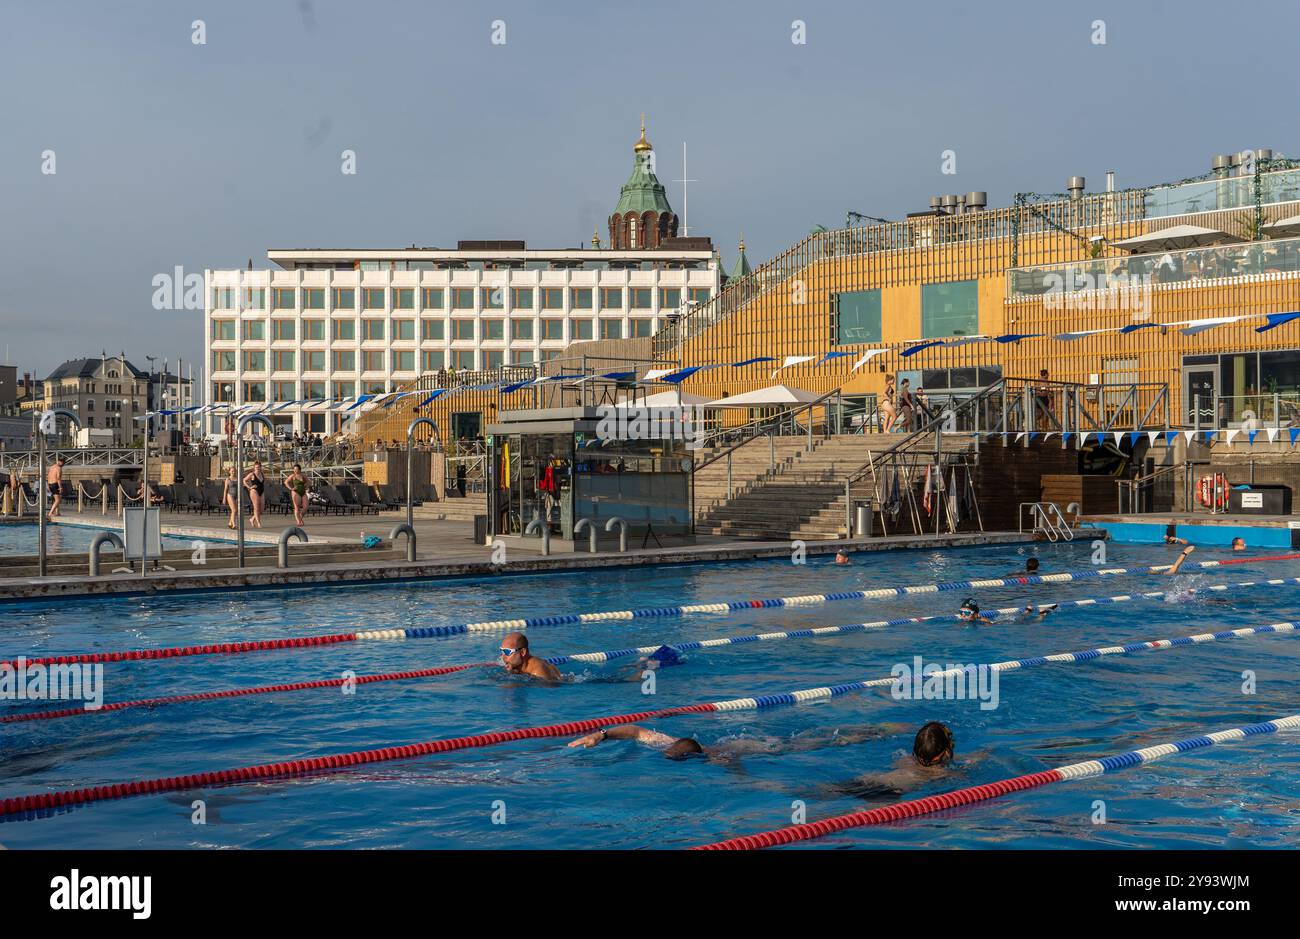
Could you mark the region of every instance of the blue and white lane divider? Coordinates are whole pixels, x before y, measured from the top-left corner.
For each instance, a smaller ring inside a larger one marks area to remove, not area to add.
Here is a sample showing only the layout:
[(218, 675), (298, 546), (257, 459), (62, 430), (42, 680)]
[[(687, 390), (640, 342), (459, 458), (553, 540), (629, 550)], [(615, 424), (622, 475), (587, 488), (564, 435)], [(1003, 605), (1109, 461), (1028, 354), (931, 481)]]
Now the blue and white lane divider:
[[(356, 641), (397, 640), (412, 638), (437, 638), (476, 632), (524, 630), (531, 627), (567, 625), (658, 617), (675, 617), (701, 613), (724, 613), (750, 609), (820, 605), (824, 603), (851, 600), (876, 600), (909, 595), (1066, 582), (1103, 577), (1158, 573), (1167, 570), (1171, 565), (1145, 567), (1100, 569), (884, 588), (824, 594), (614, 611), (562, 614), (531, 618), (488, 621), (456, 625), (358, 631), (352, 636)], [(1278, 556), (1206, 561), (1184, 566), (1184, 571), (1263, 561), (1300, 560), (1300, 553)]]
[[(871, 631), (897, 626), (951, 619), (952, 613), (929, 616), (759, 634), (684, 641), (670, 644), (659, 643), (633, 648), (553, 656), (545, 660), (556, 666), (572, 663), (600, 664), (637, 655), (656, 657), (661, 664), (673, 664), (681, 652), (758, 642), (822, 637)], [(75, 716), (93, 713), (106, 713), (138, 707), (156, 707), (166, 704), (335, 687), (342, 679), (311, 681), (175, 695), (155, 698), (113, 702), (95, 711), (74, 708), (0, 716), (0, 723), (17, 722)], [(355, 680), (360, 684), (434, 677), (494, 665), (494, 662), (475, 662), (422, 670), (357, 676)], [(1166, 595), (1161, 590), (1142, 594), (1056, 602), (1057, 608), (1121, 602), (1138, 598), (1156, 598)], [(1215, 585), (1205, 589), (1219, 592), (1237, 588), (1300, 583), (1300, 578)], [(990, 617), (1021, 613), (1019, 606), (987, 611)]]
[[(902, 618), (865, 623), (839, 625), (759, 634), (655, 644), (638, 647), (549, 657), (546, 661), (557, 666), (576, 662), (597, 664), (638, 655), (651, 655), (666, 647), (678, 653), (738, 644), (796, 639), (815, 638), (880, 630), (892, 627), (955, 619), (953, 612), (920, 617)], [(1137, 599), (1156, 599), (1166, 595), (1166, 591), (1154, 591), (1140, 594), (1058, 601), (1037, 607), (1053, 607), (1057, 610), (1125, 602)], [(1212, 585), (1194, 592), (1219, 592), (1261, 586), (1300, 585), (1300, 577), (1262, 581)], [(980, 612), (990, 618), (1019, 615), (1025, 611), (1023, 606), (1014, 606)]]
[[(1291, 634), (1298, 628), (1294, 622), (1274, 624), (1164, 639), (1150, 640), (1073, 652), (1031, 657), (984, 665), (970, 665), (936, 670), (926, 675), (926, 679), (956, 677), (985, 668), (1001, 673), (1047, 664), (1075, 664), (1114, 655), (1126, 655), (1138, 652), (1189, 646), (1271, 634)], [(839, 696), (872, 688), (893, 686), (900, 681), (897, 676), (842, 683), (830, 686), (711, 703), (711, 711), (734, 711), (753, 710)]]
[(1300, 715), (1291, 715), (1255, 724), (1211, 733), (981, 785), (904, 801), (820, 820), (699, 846), (698, 850), (753, 850), (810, 840), (844, 830), (900, 821), (1005, 796), (1050, 784), (1096, 777), (1134, 766), (1148, 764), (1176, 754), (1199, 750), (1256, 736), (1276, 734), (1284, 730), (1300, 728)]

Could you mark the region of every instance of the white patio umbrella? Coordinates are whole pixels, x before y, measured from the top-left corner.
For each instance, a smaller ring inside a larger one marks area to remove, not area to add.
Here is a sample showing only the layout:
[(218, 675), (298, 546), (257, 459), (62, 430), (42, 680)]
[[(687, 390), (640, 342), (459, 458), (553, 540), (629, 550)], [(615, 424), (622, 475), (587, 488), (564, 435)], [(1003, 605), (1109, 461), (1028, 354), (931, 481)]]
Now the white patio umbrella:
[(1174, 250), (1230, 243), (1242, 243), (1244, 239), (1220, 230), (1185, 224), (1182, 224), (1111, 243), (1111, 246), (1139, 253)]
[(641, 407), (675, 407), (679, 405), (684, 406), (702, 406), (708, 403), (708, 397), (686, 393), (682, 393), (679, 400), (677, 391), (669, 390), (645, 396), (644, 398), (630, 398), (618, 402), (616, 407), (620, 408)]
[(1271, 237), (1280, 237), (1300, 235), (1300, 214), (1283, 218), (1262, 226), (1262, 231)]
[(738, 395), (719, 399), (709, 402), (708, 407), (766, 407), (808, 404), (821, 396), (815, 393), (781, 384), (779, 384)]

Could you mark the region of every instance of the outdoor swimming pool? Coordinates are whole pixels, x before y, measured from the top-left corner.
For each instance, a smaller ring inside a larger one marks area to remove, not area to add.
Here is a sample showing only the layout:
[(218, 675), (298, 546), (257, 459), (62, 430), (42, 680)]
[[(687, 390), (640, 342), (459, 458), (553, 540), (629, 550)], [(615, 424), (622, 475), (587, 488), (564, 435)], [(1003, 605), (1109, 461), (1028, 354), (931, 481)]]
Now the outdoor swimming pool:
[[(767, 710), (680, 715), (650, 722), (656, 729), (713, 745), (744, 736), (788, 738), (887, 722), (906, 724), (907, 731), (857, 744), (784, 755), (754, 755), (728, 765), (697, 759), (674, 763), (652, 749), (611, 741), (592, 749), (566, 749), (567, 738), (532, 740), (324, 772), (312, 776), (102, 802), (39, 818), (8, 817), (0, 825), (0, 842), (11, 848), (342, 847), (365, 848), (680, 848), (789, 825), (795, 800), (806, 802), (808, 821), (887, 803), (828, 793), (822, 786), (891, 767), (926, 720), (945, 720), (956, 735), (955, 771), (908, 795), (928, 795), (1293, 713), (1300, 635), (1281, 634), (1032, 668), (1001, 675), (997, 708), (985, 711), (973, 700), (895, 700), (886, 689)], [(531, 628), (533, 653), (543, 656), (940, 613), (941, 621), (824, 638), (741, 644), (685, 653), (683, 664), (657, 672), (655, 696), (644, 695), (634, 659), (561, 668), (571, 679), (556, 688), (482, 668), (431, 678), (215, 700), (4, 725), (0, 797), (183, 774), (806, 688), (889, 675), (896, 662), (983, 663), (1295, 619), (1300, 615), (1300, 585), (1063, 609), (1042, 622), (966, 627), (951, 617), (965, 593), (943, 592), (877, 600)], [(778, 560), (357, 587), (5, 605), (0, 658), (147, 648), (714, 601), (798, 595), (1003, 576), (1037, 555), (1045, 573), (1091, 568), (1089, 543), (859, 554), (848, 568), (815, 558), (803, 567)], [(849, 831), (808, 843), (807, 847), (1294, 847), (1300, 834), (1300, 750), (1283, 734), (1190, 753), (1096, 779), (1068, 782), (901, 823)], [(112, 701), (486, 661), (496, 657), (501, 632), (105, 665), (105, 700)], [(978, 591), (982, 607), (1300, 576), (1300, 560), (1219, 567), (1170, 579), (1146, 574)], [(1171, 548), (1111, 544), (1106, 567), (1169, 563)], [(3, 701), (7, 714), (66, 706)], [(206, 801), (206, 825), (191, 823), (197, 798)], [(1192, 560), (1224, 559), (1228, 552), (1203, 549)], [(1097, 800), (1105, 802), (1106, 825), (1094, 824)], [(1246, 671), (1254, 674), (1255, 694), (1241, 693)]]
[[(47, 528), (47, 551), (50, 555), (59, 554), (84, 554), (88, 551), (91, 541), (100, 529), (62, 524), (52, 524)], [(39, 550), (38, 524), (34, 521), (30, 523), (8, 523), (0, 525), (0, 555), (36, 555)], [(189, 549), (195, 539), (163, 536), (162, 542), (164, 549)], [(120, 534), (120, 526), (111, 527), (106, 525), (104, 530), (111, 530)]]

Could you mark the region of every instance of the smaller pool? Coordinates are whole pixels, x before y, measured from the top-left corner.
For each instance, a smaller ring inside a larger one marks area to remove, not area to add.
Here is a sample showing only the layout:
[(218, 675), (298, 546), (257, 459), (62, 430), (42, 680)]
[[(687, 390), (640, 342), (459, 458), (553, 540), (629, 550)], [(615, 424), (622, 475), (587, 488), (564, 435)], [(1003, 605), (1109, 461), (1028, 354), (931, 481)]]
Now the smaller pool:
[[(100, 530), (111, 530), (120, 534), (120, 529), (106, 527), (102, 529), (56, 523), (48, 526), (46, 540), (47, 550), (50, 554), (63, 553), (86, 553), (95, 534)], [(38, 523), (33, 521), (29, 523), (10, 523), (0, 525), (0, 555), (36, 555), (39, 551)], [(162, 542), (164, 549), (189, 549), (195, 539), (164, 536)]]

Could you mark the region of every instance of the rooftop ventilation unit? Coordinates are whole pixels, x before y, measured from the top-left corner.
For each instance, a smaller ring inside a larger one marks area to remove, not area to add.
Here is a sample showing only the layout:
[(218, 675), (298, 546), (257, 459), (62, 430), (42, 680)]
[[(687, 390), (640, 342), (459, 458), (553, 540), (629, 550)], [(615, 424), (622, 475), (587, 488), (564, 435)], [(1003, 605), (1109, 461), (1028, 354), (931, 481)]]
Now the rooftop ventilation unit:
[(1085, 176), (1071, 176), (1067, 182), (1067, 189), (1071, 199), (1079, 199), (1083, 194), (1086, 184)]
[(973, 191), (966, 194), (965, 199), (966, 211), (979, 211), (987, 208), (987, 193), (983, 191)]

